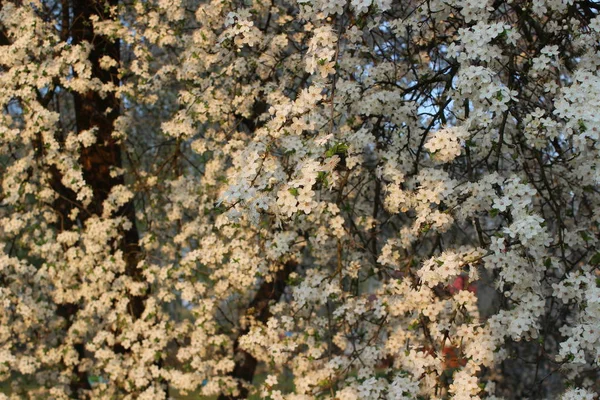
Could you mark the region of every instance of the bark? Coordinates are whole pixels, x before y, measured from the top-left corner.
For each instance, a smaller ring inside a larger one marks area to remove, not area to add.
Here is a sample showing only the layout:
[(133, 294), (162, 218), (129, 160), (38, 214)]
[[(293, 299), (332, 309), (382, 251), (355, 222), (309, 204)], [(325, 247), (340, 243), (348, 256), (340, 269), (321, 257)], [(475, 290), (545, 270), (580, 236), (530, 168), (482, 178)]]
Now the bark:
[[(263, 282), (253, 299), (249, 305), (247, 310), (253, 310), (256, 321), (266, 323), (271, 315), (269, 306), (271, 301), (278, 301), (284, 292), (289, 275), (295, 270), (297, 265), (295, 262), (290, 261), (285, 264), (283, 268), (276, 273), (274, 279), (269, 282)], [(239, 347), (239, 338), (245, 335), (250, 331), (248, 327), (240, 332), (234, 343), (235, 367), (230, 375), (238, 380), (238, 388), (239, 392), (238, 396), (221, 394), (218, 399), (223, 400), (246, 399), (248, 395), (247, 385), (252, 383), (258, 362), (252, 355)]]
[[(78, 131), (96, 129), (97, 142), (92, 146), (82, 149), (80, 160), (85, 180), (92, 187), (94, 198), (89, 211), (95, 214), (102, 214), (102, 204), (114, 186), (125, 184), (122, 174), (113, 178), (110, 173), (113, 168), (122, 168), (121, 145), (112, 135), (115, 121), (120, 113), (120, 102), (113, 92), (102, 97), (96, 92), (91, 91), (83, 94), (75, 93), (74, 98), (76, 122)], [(88, 58), (92, 65), (93, 76), (100, 79), (104, 83), (119, 85), (118, 72), (114, 67), (107, 70), (100, 68), (99, 61), (103, 56), (108, 56), (119, 62), (120, 58), (120, 47), (118, 41), (110, 41), (106, 37), (94, 34), (90, 19), (91, 15), (98, 15), (101, 20), (111, 18), (106, 12), (107, 8), (118, 5), (118, 1), (73, 0), (73, 15), (77, 16), (72, 24), (71, 33), (74, 44), (84, 41), (91, 43), (93, 48)], [(133, 223), (133, 227), (124, 234), (120, 247), (125, 254), (127, 265), (127, 274), (137, 279), (142, 277), (136, 267), (140, 257), (139, 235), (135, 223), (135, 208), (132, 200), (118, 211)], [(144, 298), (138, 296), (130, 299), (133, 317), (139, 318), (144, 311)]]
[[(94, 145), (82, 149), (80, 158), (84, 179), (93, 191), (93, 200), (85, 212), (80, 213), (79, 220), (82, 225), (90, 215), (101, 215), (103, 203), (113, 187), (125, 184), (123, 176), (112, 177), (110, 173), (112, 169), (122, 167), (120, 143), (112, 136), (115, 121), (120, 112), (120, 101), (114, 93), (109, 93), (102, 97), (96, 92), (90, 91), (86, 93), (73, 93), (74, 108), (76, 127), (79, 132), (95, 128), (97, 140)], [(90, 18), (94, 14), (102, 20), (110, 17), (106, 14), (107, 6), (117, 6), (118, 1), (73, 0), (69, 7), (69, 1), (63, 1), (63, 30), (69, 30), (62, 38), (70, 38), (73, 44), (88, 42), (93, 46), (88, 59), (92, 66), (92, 75), (104, 83), (112, 83), (118, 87), (117, 69), (113, 68), (107, 71), (100, 68), (99, 59), (106, 55), (119, 62), (120, 58), (119, 41), (109, 41), (105, 37), (94, 34)], [(136, 267), (140, 257), (139, 236), (135, 222), (135, 209), (132, 201), (122, 207), (118, 212), (128, 218), (133, 224), (132, 228), (123, 234), (119, 247), (125, 256), (127, 266), (126, 273), (135, 279), (139, 279), (139, 272)], [(53, 167), (51, 184), (59, 196), (53, 205), (61, 220), (60, 230), (72, 229), (74, 223), (67, 217), (74, 207), (82, 207), (76, 200), (76, 194), (62, 185), (60, 173)], [(83, 395), (82, 391), (91, 389), (86, 372), (75, 371), (70, 386), (73, 396)], [(75, 319), (81, 305), (77, 304), (61, 304), (56, 312), (67, 321), (67, 329)], [(130, 298), (130, 310), (134, 318), (139, 318), (144, 311), (144, 297), (139, 296)], [(74, 345), (81, 361), (85, 356), (84, 343), (77, 343)], [(69, 11), (74, 18), (69, 28), (67, 15)]]

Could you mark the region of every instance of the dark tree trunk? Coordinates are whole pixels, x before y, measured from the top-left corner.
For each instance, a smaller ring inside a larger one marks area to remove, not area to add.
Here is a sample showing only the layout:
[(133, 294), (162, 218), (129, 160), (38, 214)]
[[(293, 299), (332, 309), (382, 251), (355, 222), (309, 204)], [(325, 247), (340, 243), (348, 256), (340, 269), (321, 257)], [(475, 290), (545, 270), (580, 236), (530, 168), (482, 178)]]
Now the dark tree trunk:
[[(273, 280), (262, 284), (247, 309), (253, 310), (256, 321), (266, 323), (271, 315), (270, 310), (270, 302), (279, 300), (283, 294), (290, 274), (295, 270), (297, 265), (295, 262), (290, 261), (285, 264), (283, 268), (277, 272)], [(249, 332), (248, 327), (240, 332), (234, 344), (235, 367), (230, 375), (238, 380), (238, 387), (239, 393), (237, 396), (229, 395), (224, 395), (219, 396), (218, 400), (225, 400), (244, 399), (248, 398), (248, 391), (243, 384), (251, 384), (253, 380), (258, 362), (252, 355), (239, 347), (239, 338)]]
[[(80, 213), (78, 219), (83, 225), (90, 215), (101, 215), (103, 203), (114, 186), (125, 184), (123, 176), (111, 177), (111, 170), (122, 166), (120, 143), (112, 135), (115, 122), (120, 112), (120, 101), (114, 93), (108, 93), (102, 97), (94, 91), (83, 93), (72, 92), (77, 132), (95, 129), (96, 143), (81, 150), (80, 163), (85, 181), (93, 190), (93, 200), (85, 212)], [(119, 85), (117, 69), (101, 70), (99, 61), (104, 55), (120, 62), (120, 47), (118, 41), (111, 42), (102, 36), (94, 34), (90, 16), (97, 15), (101, 21), (110, 17), (106, 14), (107, 7), (118, 5), (116, 0), (101, 1), (87, 0), (64, 0), (63, 5), (63, 40), (70, 38), (73, 44), (88, 42), (93, 46), (88, 59), (92, 65), (92, 76), (104, 83)], [(133, 202), (128, 202), (117, 212), (127, 217), (132, 223), (132, 228), (125, 232), (118, 246), (123, 252), (127, 266), (126, 273), (135, 279), (140, 277), (136, 267), (140, 257), (139, 236), (135, 222), (135, 210)], [(52, 187), (61, 196), (54, 202), (54, 209), (60, 216), (59, 231), (71, 229), (74, 224), (68, 217), (74, 207), (82, 207), (76, 200), (76, 194), (62, 185), (60, 171), (52, 167)], [(73, 397), (82, 396), (81, 391), (91, 389), (86, 373), (76, 370), (70, 385)], [(80, 304), (61, 304), (56, 312), (67, 321), (67, 329), (73, 323), (80, 308)], [(130, 310), (134, 318), (139, 318), (144, 311), (144, 297), (130, 297)], [(84, 343), (76, 343), (74, 346), (81, 361), (85, 356)], [(69, 14), (73, 16), (69, 27)]]
[[(114, 123), (120, 112), (120, 101), (114, 93), (109, 93), (102, 97), (96, 92), (74, 93), (75, 116), (78, 132), (96, 128), (96, 144), (82, 149), (80, 160), (85, 181), (92, 187), (94, 198), (89, 211), (94, 214), (102, 215), (102, 204), (114, 186), (125, 184), (122, 174), (113, 178), (110, 173), (112, 169), (122, 167), (121, 147), (119, 141), (113, 137)], [(73, 15), (76, 16), (71, 28), (71, 36), (74, 44), (84, 41), (91, 43), (93, 48), (88, 58), (92, 65), (93, 76), (105, 83), (112, 83), (116, 88), (119, 84), (118, 72), (115, 66), (107, 70), (100, 68), (99, 61), (103, 56), (108, 56), (118, 62), (120, 61), (120, 47), (118, 41), (109, 41), (106, 37), (94, 34), (90, 18), (94, 14), (101, 20), (111, 18), (106, 12), (107, 8), (118, 5), (118, 0), (99, 1), (93, 0), (73, 0)], [(125, 254), (127, 266), (127, 274), (135, 278), (141, 278), (136, 266), (140, 258), (139, 236), (135, 223), (135, 208), (132, 201), (123, 206), (118, 213), (127, 217), (133, 224), (132, 228), (123, 234), (123, 239), (119, 246)], [(138, 319), (144, 311), (144, 297), (132, 297), (130, 301), (133, 316)]]

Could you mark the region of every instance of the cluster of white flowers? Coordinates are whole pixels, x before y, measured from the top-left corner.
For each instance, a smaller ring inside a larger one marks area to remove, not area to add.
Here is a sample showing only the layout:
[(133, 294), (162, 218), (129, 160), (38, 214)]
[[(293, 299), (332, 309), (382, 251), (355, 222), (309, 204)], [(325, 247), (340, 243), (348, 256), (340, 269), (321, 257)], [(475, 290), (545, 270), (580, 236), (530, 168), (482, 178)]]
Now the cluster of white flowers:
[(306, 60), (306, 71), (309, 73), (314, 74), (318, 73), (322, 78), (326, 78), (329, 74), (333, 72), (335, 67), (336, 61), (334, 58), (337, 52), (337, 36), (329, 24), (313, 29), (313, 34), (309, 43), (309, 47)]
[(442, 129), (434, 133), (432, 137), (425, 143), (424, 147), (432, 154), (434, 158), (440, 162), (445, 163), (452, 161), (461, 154), (461, 141), (464, 141), (467, 132), (459, 127), (448, 128)]

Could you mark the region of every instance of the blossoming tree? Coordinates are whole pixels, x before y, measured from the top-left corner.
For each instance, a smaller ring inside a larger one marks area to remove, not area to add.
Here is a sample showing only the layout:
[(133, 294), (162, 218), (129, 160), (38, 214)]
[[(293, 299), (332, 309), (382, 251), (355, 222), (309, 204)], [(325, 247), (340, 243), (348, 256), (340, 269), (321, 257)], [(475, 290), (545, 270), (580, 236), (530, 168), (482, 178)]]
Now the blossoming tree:
[(163, 399), (188, 394), (223, 399), (414, 399), (541, 398), (594, 399), (600, 390), (600, 5), (592, 0), (349, 0), (1, 0), (0, 5), (0, 303), (0, 399)]

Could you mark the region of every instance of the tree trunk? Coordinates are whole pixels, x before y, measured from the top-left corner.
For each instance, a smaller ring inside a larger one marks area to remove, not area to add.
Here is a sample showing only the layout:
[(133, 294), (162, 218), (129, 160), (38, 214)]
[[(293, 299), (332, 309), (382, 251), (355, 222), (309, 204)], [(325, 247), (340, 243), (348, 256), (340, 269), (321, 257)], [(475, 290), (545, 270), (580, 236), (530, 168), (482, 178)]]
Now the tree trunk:
[[(101, 215), (103, 203), (114, 186), (125, 184), (123, 176), (111, 176), (111, 170), (122, 167), (120, 143), (112, 136), (115, 121), (120, 114), (120, 101), (114, 93), (109, 92), (103, 97), (93, 91), (73, 94), (76, 127), (78, 132), (95, 129), (96, 143), (81, 150), (80, 163), (85, 181), (93, 190), (93, 200), (87, 209), (88, 213), (80, 213), (79, 220), (83, 225), (90, 214)], [(109, 56), (119, 63), (120, 57), (120, 47), (118, 41), (112, 42), (100, 35), (95, 35), (90, 19), (91, 15), (97, 15), (100, 20), (108, 18), (106, 11), (108, 6), (116, 6), (118, 1), (73, 0), (70, 5), (68, 1), (63, 2), (64, 25), (69, 22), (68, 13), (74, 16), (71, 25), (62, 27), (67, 31), (63, 36), (64, 40), (69, 37), (74, 45), (86, 41), (93, 46), (88, 58), (92, 67), (92, 75), (104, 83), (110, 83), (119, 86), (117, 68), (106, 70), (100, 68), (99, 61), (103, 56)], [(139, 279), (139, 273), (136, 269), (140, 256), (139, 236), (135, 222), (135, 209), (132, 201), (123, 206), (118, 212), (128, 218), (132, 223), (132, 228), (125, 232), (119, 246), (125, 256), (127, 274)], [(61, 176), (57, 169), (52, 169), (52, 186), (61, 196), (54, 202), (54, 208), (61, 216), (60, 231), (73, 228), (73, 222), (67, 217), (77, 203), (75, 194), (61, 183)], [(76, 371), (70, 385), (72, 393), (75, 397), (82, 390), (91, 389), (86, 372)], [(58, 307), (57, 313), (67, 320), (67, 328), (72, 324), (80, 308), (79, 304), (63, 304)], [(139, 318), (144, 310), (144, 297), (130, 297), (130, 309), (134, 318)], [(78, 343), (74, 346), (81, 360), (85, 356), (84, 343)]]
[[(75, 115), (78, 132), (95, 128), (97, 140), (94, 145), (82, 149), (80, 160), (85, 181), (92, 187), (94, 198), (89, 211), (98, 215), (102, 215), (102, 204), (114, 186), (125, 184), (123, 175), (113, 177), (110, 173), (112, 169), (122, 168), (121, 145), (112, 135), (115, 121), (120, 114), (120, 102), (116, 95), (110, 92), (103, 97), (96, 92), (91, 91), (83, 94), (74, 93)], [(99, 61), (103, 56), (108, 56), (119, 63), (120, 59), (120, 47), (118, 41), (111, 42), (103, 36), (94, 34), (90, 19), (91, 15), (97, 15), (101, 21), (110, 17), (106, 12), (107, 8), (118, 5), (118, 0), (101, 1), (89, 0), (73, 0), (73, 13), (75, 17), (71, 30), (71, 36), (74, 44), (85, 41), (94, 45), (88, 58), (92, 65), (93, 77), (100, 79), (104, 83), (112, 83), (116, 88), (119, 84), (117, 68), (113, 67), (107, 70), (100, 68)], [(120, 247), (125, 255), (127, 264), (127, 274), (135, 278), (141, 277), (136, 268), (141, 253), (138, 231), (135, 222), (135, 208), (132, 200), (119, 209), (120, 214), (128, 218), (133, 224), (132, 228), (124, 234)], [(133, 317), (140, 317), (144, 309), (144, 297), (134, 297), (130, 300)]]
[[(288, 261), (281, 270), (277, 272), (273, 280), (263, 282), (247, 309), (254, 311), (255, 320), (264, 324), (266, 323), (271, 315), (270, 310), (270, 302), (279, 300), (283, 294), (290, 274), (296, 269), (297, 263), (292, 261)], [(258, 362), (252, 355), (239, 347), (239, 338), (249, 332), (249, 327), (241, 331), (235, 341), (234, 346), (235, 365), (234, 369), (230, 375), (238, 380), (238, 388), (239, 392), (238, 396), (222, 394), (217, 400), (223, 400), (246, 399), (248, 396), (248, 390), (244, 384), (251, 384), (253, 380)]]

